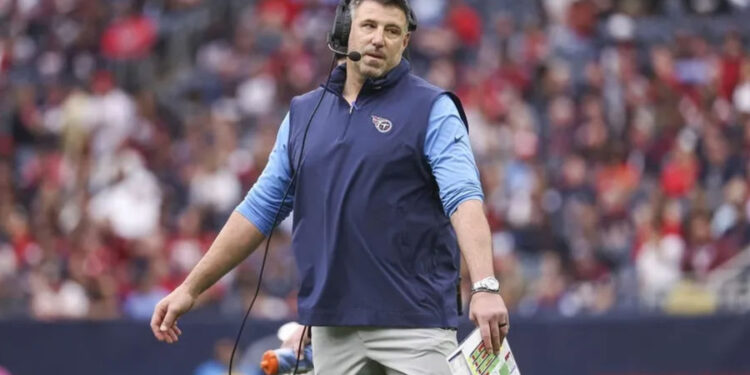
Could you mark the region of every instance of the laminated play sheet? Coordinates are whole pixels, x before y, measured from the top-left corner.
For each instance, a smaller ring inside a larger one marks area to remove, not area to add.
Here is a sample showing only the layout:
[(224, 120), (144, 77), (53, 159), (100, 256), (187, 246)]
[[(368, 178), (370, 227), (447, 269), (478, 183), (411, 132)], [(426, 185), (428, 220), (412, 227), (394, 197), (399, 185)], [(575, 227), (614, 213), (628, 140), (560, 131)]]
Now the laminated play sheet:
[(521, 375), (508, 343), (507, 338), (503, 341), (500, 352), (496, 355), (492, 352), (491, 348), (487, 348), (483, 342), (479, 330), (475, 329), (459, 346), (447, 359), (453, 375)]

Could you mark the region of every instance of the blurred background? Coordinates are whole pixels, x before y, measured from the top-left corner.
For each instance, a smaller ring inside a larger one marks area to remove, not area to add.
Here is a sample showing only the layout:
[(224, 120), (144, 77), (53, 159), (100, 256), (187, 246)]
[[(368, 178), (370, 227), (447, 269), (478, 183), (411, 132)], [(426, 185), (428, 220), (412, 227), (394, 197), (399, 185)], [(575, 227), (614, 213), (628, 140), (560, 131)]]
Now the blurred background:
[[(750, 53), (750, 0), (410, 0), (420, 24), (409, 49), (414, 71), (434, 84), (459, 94), (469, 117), (471, 142), (479, 165), (493, 235), (495, 268), (514, 323), (511, 337), (523, 374), (750, 374), (750, 305)], [(255, 254), (206, 293), (186, 320), (182, 342), (170, 348), (151, 339), (147, 323), (155, 303), (183, 280), (262, 171), (291, 98), (322, 84), (332, 57), (324, 45), (336, 0), (0, 0), (0, 373), (225, 374), (228, 352), (241, 317), (256, 287), (261, 254)], [(274, 237), (260, 295), (241, 347), (241, 374), (256, 375), (261, 351), (278, 346), (275, 328), (295, 318), (297, 277), (289, 246), (290, 222), (282, 223)]]

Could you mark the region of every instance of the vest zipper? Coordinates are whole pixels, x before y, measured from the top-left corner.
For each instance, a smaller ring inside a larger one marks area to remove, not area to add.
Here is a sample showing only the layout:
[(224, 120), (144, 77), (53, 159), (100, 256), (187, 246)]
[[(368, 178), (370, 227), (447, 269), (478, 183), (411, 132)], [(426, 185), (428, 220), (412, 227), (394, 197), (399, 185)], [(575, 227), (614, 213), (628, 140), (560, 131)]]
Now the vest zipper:
[(355, 105), (354, 103), (350, 104), (349, 103), (344, 97), (339, 95), (340, 99), (349, 106), (349, 111), (348, 109), (349, 116), (347, 116), (346, 124), (345, 124), (342, 132), (337, 138), (338, 142), (344, 139), (347, 133), (354, 109), (355, 109)]
[(342, 134), (340, 138), (341, 139), (345, 138), (346, 135), (348, 131), (348, 129), (352, 120), (352, 115), (355, 108), (355, 106), (356, 102), (350, 105), (349, 112), (349, 116), (347, 117), (347, 121)]

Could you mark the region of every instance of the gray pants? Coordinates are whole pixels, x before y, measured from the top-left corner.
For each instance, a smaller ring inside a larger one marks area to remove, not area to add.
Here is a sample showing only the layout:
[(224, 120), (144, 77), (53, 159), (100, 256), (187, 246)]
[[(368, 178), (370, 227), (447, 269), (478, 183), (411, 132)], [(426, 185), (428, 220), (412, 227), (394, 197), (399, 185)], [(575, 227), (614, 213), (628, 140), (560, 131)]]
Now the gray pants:
[(437, 328), (415, 329), (368, 328), (364, 327), (312, 327), (313, 361), (316, 375), (451, 375), (446, 358), (457, 346), (456, 331)]

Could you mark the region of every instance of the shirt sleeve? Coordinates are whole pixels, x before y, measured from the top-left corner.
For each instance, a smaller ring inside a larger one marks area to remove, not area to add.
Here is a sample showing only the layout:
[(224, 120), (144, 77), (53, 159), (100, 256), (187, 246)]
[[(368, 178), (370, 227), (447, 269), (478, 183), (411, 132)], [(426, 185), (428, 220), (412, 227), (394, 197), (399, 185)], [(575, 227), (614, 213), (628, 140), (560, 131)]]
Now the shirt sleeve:
[(447, 95), (443, 94), (435, 102), (431, 110), (425, 141), (424, 152), (438, 185), (440, 198), (447, 216), (451, 216), (460, 204), (468, 200), (476, 199), (482, 201), (484, 197), (481, 186), (478, 169), (472, 152), (468, 137), (468, 132), (452, 99)]
[(259, 178), (249, 191), (244, 200), (234, 209), (257, 227), (267, 237), (273, 229), (275, 216), (280, 205), (282, 206), (276, 225), (285, 219), (292, 210), (294, 197), (294, 187), (290, 191), (282, 205), (282, 200), (291, 179), (291, 172), (287, 149), (288, 145), (289, 125), (289, 114), (287, 113), (279, 129), (274, 146), (270, 154), (268, 162)]

